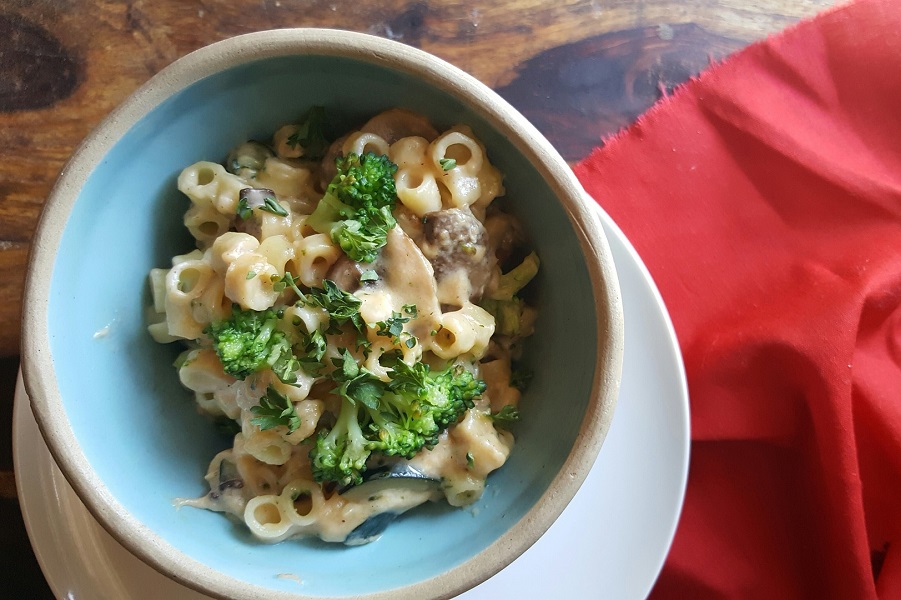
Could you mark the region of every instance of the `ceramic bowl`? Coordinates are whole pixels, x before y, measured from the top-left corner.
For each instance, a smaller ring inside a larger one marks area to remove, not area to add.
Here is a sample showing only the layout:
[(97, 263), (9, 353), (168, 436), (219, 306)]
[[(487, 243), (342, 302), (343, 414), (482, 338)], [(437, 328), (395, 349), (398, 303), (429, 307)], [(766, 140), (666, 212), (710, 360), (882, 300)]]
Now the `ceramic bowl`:
[[(48, 199), (35, 239), (25, 294), (23, 370), (35, 417), (56, 461), (89, 510), (127, 549), (169, 577), (214, 597), (248, 599), (317, 597), (402, 598), (449, 597), (478, 584), (510, 563), (540, 537), (573, 497), (594, 462), (612, 418), (620, 378), (623, 333), (621, 303), (614, 265), (595, 210), (587, 203), (569, 167), (539, 132), (496, 94), (467, 74), (424, 52), (378, 38), (346, 32), (296, 29), (254, 33), (217, 43), (190, 54), (163, 70), (114, 111), (78, 148)], [(256, 137), (294, 119), (310, 105), (324, 105), (350, 128), (386, 108), (401, 106), (426, 114), (437, 126), (468, 123), (488, 149), (491, 160), (503, 172), (511, 209), (523, 222), (542, 261), (538, 285), (540, 320), (526, 355), (536, 375), (520, 406), (525, 419), (517, 427), (517, 444), (507, 464), (489, 477), (485, 495), (465, 511), (432, 502), (404, 515), (377, 542), (356, 548), (303, 540), (262, 545), (221, 514), (173, 506), (173, 499), (202, 496), (207, 490), (202, 477), (212, 456), (229, 444), (195, 408), (171, 366), (178, 349), (155, 343), (147, 333), (143, 315), (149, 301), (147, 272), (192, 247), (181, 221), (187, 203), (175, 187), (181, 168), (198, 160), (218, 160), (238, 142)]]

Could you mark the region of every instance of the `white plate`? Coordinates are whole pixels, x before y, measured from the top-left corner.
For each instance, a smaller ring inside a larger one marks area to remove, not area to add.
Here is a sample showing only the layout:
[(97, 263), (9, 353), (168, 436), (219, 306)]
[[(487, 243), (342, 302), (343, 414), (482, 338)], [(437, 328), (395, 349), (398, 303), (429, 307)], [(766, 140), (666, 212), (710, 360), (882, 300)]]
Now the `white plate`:
[[(625, 314), (625, 357), (621, 392), (612, 425), (597, 462), (573, 501), (546, 534), (522, 556), (493, 578), (458, 597), (467, 600), (506, 598), (609, 598), (625, 600), (646, 598), (661, 569), (673, 537), (681, 509), (687, 479), (690, 437), (687, 388), (680, 352), (668, 314), (648, 272), (627, 239), (607, 215), (601, 213), (620, 278)], [(16, 392), (13, 439), (16, 478), (24, 520), (39, 562), (55, 596), (69, 600), (152, 600), (160, 598), (191, 600), (207, 598), (162, 576), (124, 549), (96, 522), (72, 490), (50, 456), (31, 413), (20, 376)]]

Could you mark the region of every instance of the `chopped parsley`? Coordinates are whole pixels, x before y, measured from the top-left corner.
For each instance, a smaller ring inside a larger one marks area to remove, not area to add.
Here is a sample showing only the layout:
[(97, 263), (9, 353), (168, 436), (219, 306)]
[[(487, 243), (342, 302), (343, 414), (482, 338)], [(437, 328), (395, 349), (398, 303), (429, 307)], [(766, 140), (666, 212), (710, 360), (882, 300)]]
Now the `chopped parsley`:
[(273, 285), (273, 291), (280, 293), (284, 291), (289, 287), (294, 290), (297, 295), (301, 298), (305, 297), (304, 293), (297, 287), (296, 283), (300, 278), (294, 278), (288, 270), (283, 277), (279, 278), (275, 275), (272, 277)]
[(327, 342), (325, 336), (317, 329), (310, 333), (304, 335), (303, 344), (304, 356), (298, 359), (301, 366), (307, 373), (315, 377), (320, 375), (325, 364), (322, 360), (325, 354), (327, 346)]
[(325, 110), (322, 106), (313, 106), (302, 119), (294, 133), (286, 139), (287, 144), (295, 148), (299, 145), (303, 150), (303, 158), (318, 160), (324, 156), (329, 146), (329, 142), (325, 134), (326, 125)]
[(307, 294), (300, 297), (306, 305), (320, 307), (326, 310), (329, 315), (329, 328), (326, 333), (339, 333), (342, 326), (349, 322), (359, 334), (365, 334), (366, 326), (360, 313), (362, 302), (359, 298), (341, 289), (337, 284), (330, 280), (323, 280), (323, 288), (314, 288)]
[(439, 164), (444, 171), (449, 171), (453, 169), (457, 166), (456, 160), (451, 158), (443, 158), (438, 160)]
[(379, 274), (374, 270), (370, 269), (363, 272), (360, 276), (359, 282), (379, 281)]
[(506, 405), (496, 413), (490, 413), (489, 416), (496, 425), (507, 429), (512, 424), (521, 420), (520, 414), (517, 408), (512, 405)]
[(258, 209), (283, 217), (289, 216), (285, 208), (280, 205), (274, 195), (272, 196), (267, 196), (264, 200), (263, 205)]
[(236, 213), (239, 218), (246, 220), (252, 217), (254, 208), (282, 217), (288, 216), (288, 212), (278, 201), (273, 191), (265, 188), (244, 188), (240, 190)]
[(403, 332), (403, 327), (405, 323), (409, 322), (410, 318), (404, 316), (400, 313), (396, 312), (392, 312), (392, 316), (384, 321), (380, 321), (376, 323), (377, 329), (377, 335), (391, 338), (393, 342), (397, 342)]
[(287, 427), (290, 434), (299, 428), (301, 421), (292, 402), (286, 397), (277, 392), (271, 385), (265, 394), (260, 400), (260, 404), (251, 408), (251, 412), (256, 416), (251, 419), (251, 423), (259, 426), (260, 430), (266, 430), (281, 426)]
[(237, 207), (236, 213), (239, 218), (243, 220), (247, 220), (251, 218), (254, 210), (250, 207), (246, 198), (240, 198), (238, 202)]
[[(402, 307), (403, 314), (392, 311), (392, 316), (384, 321), (380, 321), (375, 324), (377, 328), (376, 335), (392, 338), (391, 339), (393, 343), (400, 343), (402, 337), (404, 333), (404, 324), (417, 317), (418, 313), (417, 308), (415, 304), (407, 304)], [(414, 336), (407, 334), (407, 339), (403, 341), (407, 348), (413, 348), (416, 344), (416, 340)]]
[(521, 391), (525, 391), (533, 379), (534, 373), (532, 369), (525, 367), (518, 367), (512, 371), (510, 379), (510, 385)]
[(378, 409), (381, 396), (385, 393), (386, 385), (377, 376), (365, 368), (358, 365), (352, 354), (346, 348), (341, 350), (341, 356), (331, 359), (336, 369), (330, 374), (331, 378), (339, 384), (334, 392), (355, 404), (360, 403), (374, 410)]

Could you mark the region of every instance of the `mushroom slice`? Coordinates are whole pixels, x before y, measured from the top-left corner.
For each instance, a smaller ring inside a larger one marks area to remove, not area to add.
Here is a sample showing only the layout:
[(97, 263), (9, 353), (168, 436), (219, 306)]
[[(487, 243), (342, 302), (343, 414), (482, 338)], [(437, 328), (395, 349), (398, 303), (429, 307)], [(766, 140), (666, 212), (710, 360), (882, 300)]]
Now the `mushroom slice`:
[(356, 292), (362, 301), (361, 312), (367, 322), (378, 322), (390, 317), (392, 312), (404, 312), (404, 306), (413, 305), (417, 306), (417, 317), (410, 321), (407, 331), (421, 340), (437, 325), (441, 312), (438, 300), (438, 293), (432, 266), (412, 239), (397, 226), (388, 231), (387, 242), (372, 265), (380, 279)]

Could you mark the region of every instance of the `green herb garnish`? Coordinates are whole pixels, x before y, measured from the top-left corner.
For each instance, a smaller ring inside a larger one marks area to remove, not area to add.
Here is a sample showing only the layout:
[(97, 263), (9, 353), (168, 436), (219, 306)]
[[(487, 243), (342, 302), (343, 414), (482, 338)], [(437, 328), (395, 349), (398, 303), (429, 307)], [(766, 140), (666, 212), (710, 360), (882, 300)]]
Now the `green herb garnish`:
[(374, 270), (370, 269), (364, 271), (360, 276), (359, 282), (379, 281), (379, 274)]
[(256, 416), (251, 419), (251, 423), (257, 425), (262, 431), (280, 426), (284, 426), (288, 428), (289, 433), (293, 433), (301, 425), (301, 421), (292, 402), (286, 397), (277, 392), (271, 385), (265, 394), (260, 400), (260, 404), (251, 408), (251, 412)]
[(243, 221), (251, 218), (254, 209), (258, 209), (282, 217), (288, 216), (287, 210), (278, 202), (273, 191), (265, 188), (242, 188), (239, 193), (239, 200), (237, 206), (236, 213)]
[(325, 109), (321, 106), (312, 106), (298, 125), (296, 131), (286, 140), (287, 144), (295, 148), (299, 145), (303, 150), (303, 158), (318, 160), (324, 156), (330, 144), (325, 134), (326, 122)]
[(506, 405), (496, 413), (490, 413), (489, 416), (491, 418), (495, 425), (505, 428), (509, 428), (510, 425), (521, 420), (520, 414), (517, 408), (512, 405)]
[(354, 403), (360, 403), (374, 410), (379, 408), (379, 401), (387, 385), (365, 368), (358, 365), (352, 354), (345, 347), (339, 357), (331, 359), (336, 368), (331, 374), (331, 378), (339, 384), (334, 392)]
[(359, 298), (341, 289), (337, 284), (330, 280), (323, 280), (323, 288), (314, 288), (307, 294), (301, 296), (301, 300), (309, 306), (321, 307), (326, 310), (329, 315), (330, 321), (327, 333), (340, 333), (340, 327), (347, 323), (351, 324), (360, 335), (365, 335), (366, 327), (359, 310), (362, 302)]

